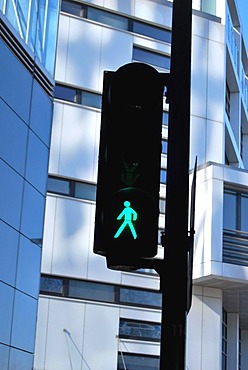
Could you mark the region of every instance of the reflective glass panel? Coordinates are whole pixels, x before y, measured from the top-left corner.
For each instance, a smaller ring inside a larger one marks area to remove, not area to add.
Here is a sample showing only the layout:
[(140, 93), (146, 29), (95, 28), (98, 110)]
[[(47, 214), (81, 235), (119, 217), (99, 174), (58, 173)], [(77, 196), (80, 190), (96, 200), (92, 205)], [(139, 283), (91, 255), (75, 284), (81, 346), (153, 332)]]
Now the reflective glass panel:
[(159, 341), (161, 336), (161, 324), (149, 322), (142, 321), (138, 321), (126, 319), (120, 319), (119, 330), (119, 337), (121, 338), (138, 339), (144, 340)]
[(70, 187), (70, 182), (62, 179), (57, 179), (49, 177), (48, 179), (47, 186), (47, 191), (66, 195), (69, 195)]
[(44, 292), (62, 295), (63, 293), (63, 280), (58, 278), (48, 277), (41, 277), (40, 282), (40, 289), (41, 293)]
[(160, 182), (164, 184), (166, 184), (167, 172), (165, 169), (161, 169), (160, 172)]
[(81, 4), (76, 2), (68, 1), (63, 0), (61, 4), (61, 11), (78, 16), (83, 17), (87, 16), (86, 15), (86, 8), (85, 6)]
[(169, 115), (169, 113), (165, 111), (163, 111), (162, 119), (162, 123), (165, 125), (168, 125)]
[(68, 296), (71, 297), (77, 298), (90, 299), (98, 301), (113, 302), (115, 301), (115, 293), (114, 286), (110, 285), (100, 284), (89, 282), (85, 283), (81, 281), (71, 280), (69, 282), (68, 292)]
[(93, 185), (84, 183), (80, 183), (76, 182), (75, 185), (75, 197), (79, 198), (84, 199), (95, 201), (96, 199), (96, 185)]
[(240, 226), (241, 231), (248, 232), (248, 196), (244, 194), (242, 194), (241, 197), (241, 228)]
[(160, 213), (165, 214), (166, 204), (166, 203), (165, 199), (160, 198), (159, 203), (159, 207)]
[(168, 145), (168, 141), (166, 140), (162, 140), (162, 152), (163, 154), (167, 154)]
[(160, 67), (164, 69), (170, 69), (170, 57), (167, 56), (159, 53), (156, 53), (152, 51), (136, 47), (134, 47), (133, 50), (133, 60), (144, 62), (152, 65)]
[(159, 357), (155, 356), (150, 356), (138, 354), (123, 353), (119, 353), (118, 357), (118, 361), (117, 370), (127, 370), (125, 369), (132, 370), (159, 370)]
[(210, 14), (216, 15), (216, 0), (202, 0), (201, 9), (201, 10)]
[(171, 43), (171, 32), (167, 30), (157, 27), (147, 24), (140, 22), (134, 21), (133, 24), (133, 32), (140, 34), (159, 40), (166, 42)]
[(84, 91), (82, 91), (81, 98), (81, 104), (84, 105), (94, 107), (100, 109), (101, 107), (101, 95), (96, 94)]
[(111, 13), (98, 9), (88, 7), (87, 12), (87, 18), (116, 28), (126, 30), (128, 30), (128, 18), (127, 18)]
[(161, 297), (161, 293), (157, 292), (147, 291), (134, 289), (124, 288), (120, 288), (120, 303), (127, 303), (144, 306), (153, 307), (161, 307), (162, 298)]
[(54, 92), (54, 97), (58, 99), (64, 100), (72, 102), (77, 102), (77, 90), (74, 88), (69, 87), (65, 86), (58, 85), (56, 84)]
[(224, 201), (223, 220), (223, 225), (224, 229), (236, 230), (237, 226), (236, 225), (236, 193), (234, 192), (227, 192), (227, 190), (224, 194)]

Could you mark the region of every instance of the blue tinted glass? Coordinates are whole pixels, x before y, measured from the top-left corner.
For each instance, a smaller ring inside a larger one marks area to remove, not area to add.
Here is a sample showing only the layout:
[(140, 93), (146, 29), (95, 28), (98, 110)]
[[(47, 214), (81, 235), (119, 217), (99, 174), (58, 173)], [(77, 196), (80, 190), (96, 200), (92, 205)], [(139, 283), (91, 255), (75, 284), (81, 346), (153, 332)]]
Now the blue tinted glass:
[(165, 214), (166, 203), (165, 199), (160, 199), (159, 201), (159, 205), (160, 213)]
[(160, 182), (164, 184), (166, 183), (167, 173), (168, 172), (164, 169), (161, 169), (160, 172)]
[(216, 0), (202, 0), (201, 5), (201, 10), (208, 13), (215, 15), (216, 15)]
[(224, 195), (224, 201), (223, 220), (223, 227), (226, 229), (236, 230), (236, 193), (234, 192), (225, 192)]
[(84, 105), (93, 107), (101, 109), (101, 95), (99, 94), (92, 93), (84, 91), (83, 90), (81, 97), (81, 104)]
[(162, 140), (162, 152), (163, 154), (167, 154), (168, 145), (168, 141), (166, 140)]
[(159, 357), (155, 356), (139, 355), (130, 354), (126, 353), (122, 353), (118, 355), (118, 361), (117, 370), (127, 370), (125, 369), (132, 370), (159, 370)]
[(171, 41), (171, 32), (167, 30), (157, 27), (140, 22), (134, 21), (133, 24), (133, 32), (140, 34), (159, 40), (170, 43)]
[(57, 37), (58, 18), (59, 12), (59, 1), (57, 0), (45, 1), (47, 0), (39, 0), (38, 20), (37, 24), (36, 45), (36, 52), (38, 57), (40, 61), (45, 67), (49, 73), (53, 76), (54, 68)]
[(76, 182), (75, 185), (75, 197), (79, 198), (84, 199), (95, 201), (96, 199), (96, 185), (86, 184)]
[(89, 7), (88, 6), (87, 13), (87, 18), (113, 27), (125, 30), (128, 30), (128, 19), (124, 17), (114, 14), (101, 10)]
[(83, 17), (85, 17), (86, 13), (86, 7), (83, 5), (75, 2), (69, 1), (67, 1), (63, 0), (61, 4), (61, 11), (64, 12), (78, 16)]
[(164, 125), (168, 125), (169, 115), (169, 113), (164, 111), (163, 112), (162, 118), (162, 122)]
[(133, 60), (144, 62), (152, 65), (160, 67), (166, 69), (170, 69), (170, 57), (169, 57), (165, 55), (153, 52), (145, 49), (134, 47), (133, 50)]
[(138, 321), (122, 319), (120, 320), (119, 331), (119, 337), (123, 338), (138, 339), (155, 341), (159, 341), (161, 336), (161, 324), (154, 323), (142, 321)]
[(128, 303), (138, 305), (154, 307), (161, 307), (161, 303), (162, 301), (161, 297), (161, 293), (139, 290), (125, 288), (121, 288), (120, 291), (120, 302), (123, 303)]
[(40, 291), (42, 292), (53, 293), (62, 295), (63, 291), (63, 280), (58, 278), (46, 277), (41, 277), (40, 282)]
[(116, 301), (115, 300), (115, 293), (114, 286), (110, 285), (101, 284), (89, 282), (85, 283), (81, 281), (71, 280), (69, 282), (68, 292), (68, 296), (70, 297), (88, 299), (99, 301), (112, 302)]
[(73, 88), (68, 87), (66, 86), (56, 85), (55, 88), (54, 93), (54, 97), (58, 99), (64, 100), (72, 102), (76, 102), (77, 98), (77, 90)]
[(47, 191), (61, 194), (69, 195), (70, 188), (70, 184), (69, 181), (63, 180), (62, 179), (48, 178), (47, 187)]
[(243, 231), (248, 232), (248, 198), (246, 194), (242, 194), (241, 197), (241, 223), (240, 230)]

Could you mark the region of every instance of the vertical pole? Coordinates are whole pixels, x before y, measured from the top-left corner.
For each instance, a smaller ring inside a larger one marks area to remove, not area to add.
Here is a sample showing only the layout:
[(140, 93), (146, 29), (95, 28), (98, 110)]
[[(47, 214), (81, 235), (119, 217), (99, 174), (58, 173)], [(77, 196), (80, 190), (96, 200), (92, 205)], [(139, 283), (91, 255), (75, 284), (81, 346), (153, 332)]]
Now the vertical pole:
[(162, 322), (161, 345), (160, 370), (185, 370), (186, 319), (187, 309), (187, 282), (188, 248), (189, 241), (188, 232), (188, 220), (189, 186), (188, 182), (189, 160), (190, 111), (190, 90), (191, 68), (191, 46), (192, 0), (174, 0), (173, 5), (172, 34), (172, 43), (171, 62), (170, 83), (168, 91), (168, 97), (170, 106), (169, 117), (169, 126), (167, 172), (166, 207), (165, 244), (165, 253), (163, 270), (161, 274), (161, 286), (163, 298), (162, 309)]

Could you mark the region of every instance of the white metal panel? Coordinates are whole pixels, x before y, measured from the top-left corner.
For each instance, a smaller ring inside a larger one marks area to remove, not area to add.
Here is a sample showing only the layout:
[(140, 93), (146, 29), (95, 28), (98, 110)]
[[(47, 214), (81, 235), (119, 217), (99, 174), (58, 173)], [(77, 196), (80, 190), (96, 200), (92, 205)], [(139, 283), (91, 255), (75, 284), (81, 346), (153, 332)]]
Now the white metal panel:
[(151, 1), (136, 0), (135, 3), (135, 16), (142, 19), (146, 20), (150, 22), (153, 22), (166, 27), (171, 27), (172, 23), (172, 7), (167, 6)]
[(222, 122), (224, 121), (225, 103), (225, 86), (226, 82), (225, 73), (225, 59), (224, 57), (225, 53), (225, 49), (224, 44), (209, 40), (208, 55), (207, 59), (208, 63), (207, 100), (207, 118), (211, 120)]
[(61, 152), (61, 134), (62, 130), (63, 114), (64, 104), (57, 102), (54, 103), (53, 119), (52, 130), (51, 141), (51, 145), (49, 163), (49, 173), (56, 174), (60, 173), (59, 172), (60, 150)]
[(67, 16), (61, 14), (59, 20), (59, 27), (58, 34), (56, 63), (55, 68), (55, 79), (58, 81), (65, 81), (66, 75), (67, 59), (69, 30), (69, 26), (70, 18)]
[(191, 114), (200, 117), (205, 118), (206, 116), (207, 80), (208, 66), (207, 54), (208, 50), (208, 42), (206, 38), (198, 36), (193, 35), (192, 40), (192, 54), (191, 77)]
[(206, 119), (196, 116), (191, 116), (190, 138), (191, 142), (190, 159), (190, 168), (194, 167), (195, 160), (197, 156), (197, 161), (198, 165), (200, 165), (206, 162)]
[(56, 206), (57, 198), (53, 196), (48, 195), (47, 197), (46, 204), (45, 216), (44, 229), (43, 244), (42, 249), (42, 258), (41, 271), (44, 273), (51, 273), (52, 269), (52, 263), (54, 234), (55, 222), (56, 210)]
[(52, 273), (55, 274), (80, 278), (86, 278), (87, 274), (88, 257), (89, 245), (89, 231), (92, 226), (91, 221), (91, 209), (92, 205), (81, 201), (69, 199), (58, 198), (57, 201), (56, 216), (54, 232), (52, 266)]
[(100, 53), (101, 39), (101, 31), (102, 27), (79, 19), (70, 18), (70, 22), (69, 35), (67, 47), (68, 53), (66, 63), (66, 73), (65, 82), (72, 85), (81, 86), (94, 90), (98, 90), (99, 76)]
[(100, 116), (98, 112), (92, 110), (65, 104), (63, 111), (61, 139), (61, 149), (59, 157), (59, 174), (78, 179), (92, 182), (96, 182), (98, 157), (99, 138), (100, 126)]
[[(77, 302), (53, 299), (50, 299), (49, 308), (47, 318), (48, 322), (47, 327), (47, 334), (45, 352), (45, 362), (44, 369), (62, 370), (75, 369), (82, 369), (82, 364), (84, 355), (82, 351), (82, 347), (84, 332), (84, 313), (85, 305), (81, 302)], [(40, 356), (43, 355), (41, 350)], [(40, 327), (42, 321), (39, 324)]]
[(36, 336), (35, 351), (35, 357), (34, 368), (37, 370), (41, 370), (45, 369), (45, 358), (46, 348), (47, 332), (48, 316), (49, 304), (50, 300), (49, 298), (39, 297), (38, 311), (37, 320)]
[(94, 369), (95, 370), (116, 370), (117, 361), (118, 343), (117, 337), (119, 329), (119, 308), (101, 305), (87, 304), (86, 307), (84, 329), (84, 336), (88, 339), (84, 341), (83, 348), (83, 354), (84, 360), (82, 370)]

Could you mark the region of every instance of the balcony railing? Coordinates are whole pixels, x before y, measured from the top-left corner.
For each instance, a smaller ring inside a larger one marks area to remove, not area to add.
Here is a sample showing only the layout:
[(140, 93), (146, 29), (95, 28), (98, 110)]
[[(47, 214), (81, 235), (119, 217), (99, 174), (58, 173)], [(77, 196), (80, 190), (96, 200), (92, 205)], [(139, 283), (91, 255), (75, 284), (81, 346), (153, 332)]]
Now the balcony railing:
[(248, 79), (245, 73), (243, 66), (241, 66), (241, 89), (244, 102), (247, 111), (248, 113)]
[(239, 55), (237, 43), (235, 37), (234, 27), (233, 26), (230, 14), (228, 11), (227, 13), (226, 26), (227, 24), (226, 30), (227, 38), (230, 49), (232, 56), (233, 61), (238, 73), (238, 61)]
[(223, 262), (233, 264), (245, 266), (248, 266), (248, 233), (242, 231), (234, 230), (230, 230), (224, 229), (223, 234)]

